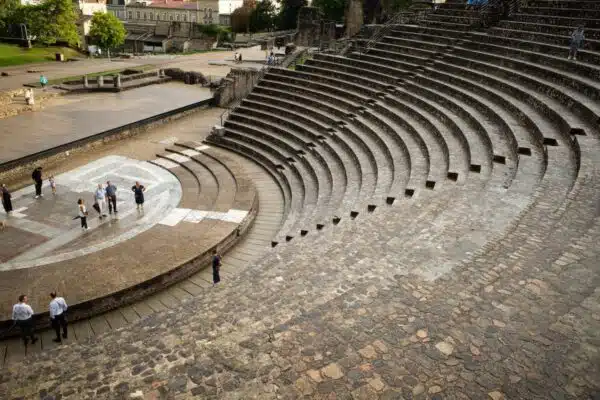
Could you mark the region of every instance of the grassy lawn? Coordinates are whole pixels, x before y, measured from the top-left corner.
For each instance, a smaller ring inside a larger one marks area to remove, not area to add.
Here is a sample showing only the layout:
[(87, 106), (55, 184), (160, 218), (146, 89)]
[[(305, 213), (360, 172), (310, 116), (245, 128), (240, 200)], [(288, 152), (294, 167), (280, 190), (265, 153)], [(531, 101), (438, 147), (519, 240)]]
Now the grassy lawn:
[(0, 43), (0, 67), (13, 66), (25, 64), (52, 61), (55, 59), (55, 53), (59, 52), (64, 54), (66, 59), (67, 59), (81, 55), (75, 50), (70, 48), (60, 47), (34, 47), (30, 49), (23, 48), (15, 45)]

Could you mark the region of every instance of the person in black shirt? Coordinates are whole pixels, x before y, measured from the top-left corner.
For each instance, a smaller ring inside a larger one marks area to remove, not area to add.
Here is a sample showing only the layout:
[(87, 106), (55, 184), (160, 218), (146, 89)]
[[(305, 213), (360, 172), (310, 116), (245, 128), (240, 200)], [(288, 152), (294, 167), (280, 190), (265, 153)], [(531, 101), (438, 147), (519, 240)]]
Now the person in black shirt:
[(34, 197), (38, 198), (43, 195), (41, 191), (42, 187), (43, 180), (42, 179), (42, 167), (36, 167), (32, 174), (32, 179), (34, 180), (36, 196)]
[(220, 282), (220, 276), (221, 256), (217, 253), (217, 249), (213, 250), (212, 266), (213, 272), (213, 286)]
[(132, 192), (133, 190), (137, 209), (139, 210), (143, 210), (144, 199), (144, 195), (145, 187), (142, 185), (137, 181), (136, 181), (134, 186), (132, 186)]

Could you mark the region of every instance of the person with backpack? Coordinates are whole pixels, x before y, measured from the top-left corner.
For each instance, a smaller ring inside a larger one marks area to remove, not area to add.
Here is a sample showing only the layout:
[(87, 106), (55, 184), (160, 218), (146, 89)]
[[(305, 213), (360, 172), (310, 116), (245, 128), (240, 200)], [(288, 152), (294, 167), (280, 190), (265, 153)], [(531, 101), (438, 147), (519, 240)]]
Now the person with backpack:
[(579, 26), (572, 32), (570, 40), (570, 47), (568, 59), (576, 61), (577, 59), (577, 54), (579, 50), (583, 45), (585, 40), (584, 30), (584, 26)]

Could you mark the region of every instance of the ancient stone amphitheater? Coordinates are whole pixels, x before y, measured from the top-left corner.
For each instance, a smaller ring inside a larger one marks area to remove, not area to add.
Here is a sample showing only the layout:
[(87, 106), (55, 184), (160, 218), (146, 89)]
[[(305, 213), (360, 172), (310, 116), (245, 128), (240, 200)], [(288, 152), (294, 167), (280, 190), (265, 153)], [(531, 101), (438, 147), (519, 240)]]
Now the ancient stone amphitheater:
[[(361, 39), (345, 55), (320, 53), (293, 70), (272, 68), (228, 118), (221, 133), (210, 136), (205, 144), (220, 154), (239, 158), (247, 168), (262, 169), (272, 186), (257, 184), (259, 203), (273, 191), (282, 194), (281, 220), (270, 251), (225, 279), (221, 286), (201, 290), (183, 303), (86, 342), (67, 345), (0, 369), (0, 398), (81, 399), (177, 399), (198, 398), (233, 399), (600, 399), (600, 254), (596, 246), (600, 237), (600, 144), (600, 2), (587, 0), (529, 0), (527, 6), (487, 29), (472, 29), (472, 17), (460, 2), (448, 2), (415, 25), (396, 25), (368, 48)], [(576, 62), (567, 59), (569, 34), (578, 24), (585, 24), (587, 41)], [(202, 150), (201, 143), (186, 143), (187, 147)]]

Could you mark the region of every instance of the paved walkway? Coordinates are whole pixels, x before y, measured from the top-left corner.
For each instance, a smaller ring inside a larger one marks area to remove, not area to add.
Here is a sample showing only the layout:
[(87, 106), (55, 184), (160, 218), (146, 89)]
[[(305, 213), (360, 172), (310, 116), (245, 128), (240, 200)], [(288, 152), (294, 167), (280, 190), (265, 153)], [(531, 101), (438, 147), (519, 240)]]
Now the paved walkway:
[(35, 113), (28, 113), (0, 120), (0, 140), (3, 144), (3, 150), (0, 156), (0, 164), (13, 160), (132, 123), (136, 121), (211, 98), (209, 89), (177, 83), (166, 84), (149, 86), (125, 92), (108, 94), (100, 93), (81, 96), (68, 104), (49, 108)]

